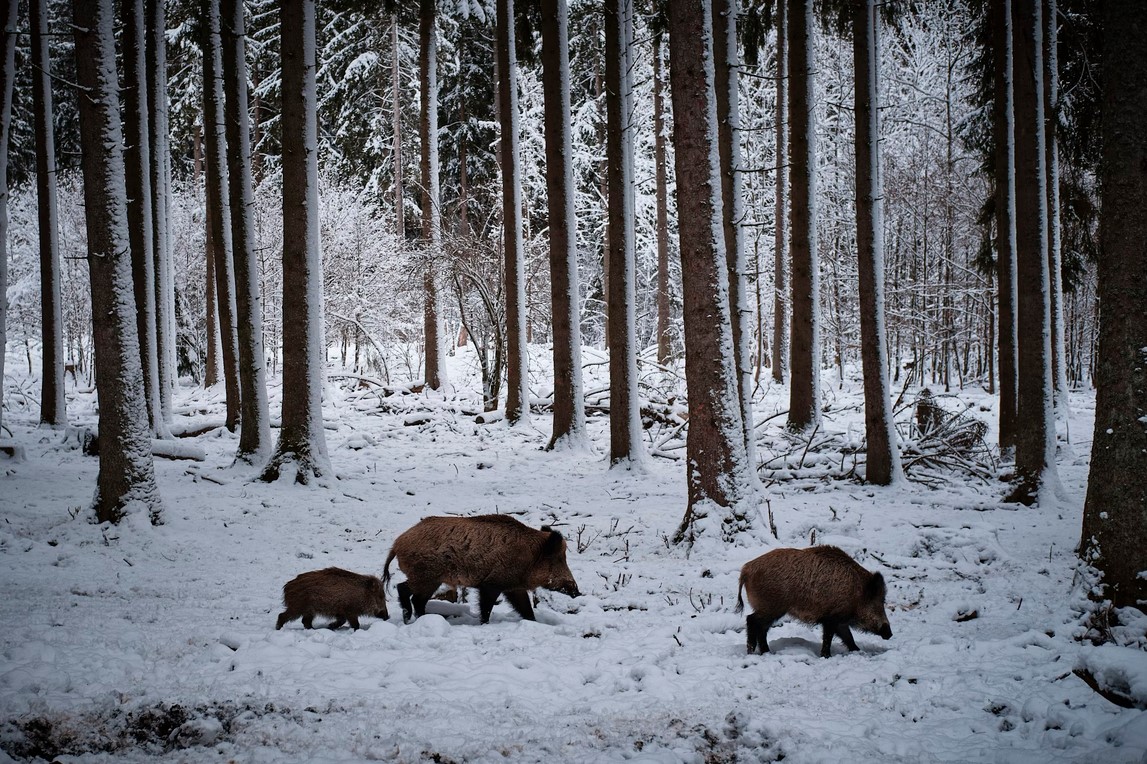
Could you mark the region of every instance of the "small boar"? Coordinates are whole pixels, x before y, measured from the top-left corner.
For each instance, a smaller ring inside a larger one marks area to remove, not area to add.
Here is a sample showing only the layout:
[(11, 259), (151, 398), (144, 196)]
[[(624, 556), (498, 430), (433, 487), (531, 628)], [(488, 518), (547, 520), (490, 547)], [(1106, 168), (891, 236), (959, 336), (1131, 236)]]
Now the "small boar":
[(739, 582), (736, 612), (743, 611), (742, 588), (754, 610), (746, 619), (748, 653), (768, 653), (767, 632), (785, 613), (807, 623), (820, 623), (823, 627), (821, 657), (829, 657), (833, 636), (839, 636), (850, 652), (858, 649), (850, 630), (851, 625), (889, 640), (892, 634), (885, 610), (886, 587), (882, 574), (867, 571), (838, 547), (818, 546), (805, 549), (784, 548), (771, 551), (742, 566)]
[(425, 614), (425, 605), (441, 584), (457, 587), (478, 588), (481, 623), (488, 623), (492, 607), (503, 592), (512, 607), (526, 620), (535, 620), (528, 591), (541, 587), (576, 597), (581, 595), (566, 561), (566, 544), (560, 533), (546, 526), (536, 530), (507, 515), (485, 515), (472, 517), (427, 517), (397, 537), (385, 562), (383, 580), (389, 583), (391, 561), (397, 558), (399, 568), (408, 578), (396, 586), (405, 622)]
[(304, 628), (311, 629), (314, 615), (332, 616), (335, 620), (327, 627), (333, 630), (348, 622), (355, 631), (360, 628), (359, 615), (371, 615), (384, 620), (388, 618), (383, 582), (378, 577), (356, 573), (335, 567), (303, 573), (286, 583), (283, 588), (283, 597), (286, 610), (277, 617), (276, 630), (281, 629), (285, 623), (301, 617)]

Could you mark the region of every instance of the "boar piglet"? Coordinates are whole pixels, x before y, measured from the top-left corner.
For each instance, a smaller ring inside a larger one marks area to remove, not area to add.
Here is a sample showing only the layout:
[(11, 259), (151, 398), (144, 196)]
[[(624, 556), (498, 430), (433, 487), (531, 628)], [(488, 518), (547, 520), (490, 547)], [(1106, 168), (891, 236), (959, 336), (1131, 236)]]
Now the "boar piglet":
[(501, 593), (524, 620), (536, 620), (528, 592), (540, 587), (577, 597), (580, 593), (566, 561), (566, 544), (560, 533), (545, 525), (538, 531), (507, 515), (486, 515), (471, 517), (427, 517), (397, 537), (385, 562), (383, 580), (389, 582), (391, 561), (397, 558), (398, 566), (407, 579), (396, 587), (405, 622), (425, 614), (425, 605), (441, 584), (478, 588), (481, 623), (487, 623), (493, 606)]
[(356, 573), (335, 567), (302, 573), (283, 586), (283, 597), (286, 610), (278, 616), (276, 629), (281, 629), (285, 623), (301, 617), (304, 628), (311, 629), (314, 616), (320, 615), (336, 619), (328, 627), (333, 630), (348, 622), (355, 631), (360, 628), (359, 615), (371, 615), (384, 620), (388, 618), (383, 582), (378, 577)]
[(858, 649), (851, 632), (850, 625), (888, 640), (892, 635), (885, 609), (886, 586), (882, 574), (869, 572), (840, 549), (832, 546), (818, 546), (805, 549), (782, 548), (771, 551), (742, 566), (739, 582), (736, 613), (743, 610), (742, 587), (755, 611), (746, 618), (748, 652), (768, 653), (767, 634), (770, 627), (786, 613), (803, 622), (823, 625), (821, 657), (829, 657), (833, 636), (839, 636), (850, 652)]

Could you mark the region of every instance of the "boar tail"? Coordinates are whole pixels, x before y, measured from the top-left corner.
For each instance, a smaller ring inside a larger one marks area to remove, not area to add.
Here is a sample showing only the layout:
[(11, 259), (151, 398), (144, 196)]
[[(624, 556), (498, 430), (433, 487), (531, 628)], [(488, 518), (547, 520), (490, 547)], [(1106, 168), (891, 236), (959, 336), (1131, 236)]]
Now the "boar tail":
[(396, 550), (392, 547), (385, 561), (382, 579), (385, 591), (389, 591), (389, 583), (391, 575), (389, 569), (389, 565), (396, 556)]
[(739, 578), (738, 585), (737, 599), (734, 612), (739, 614), (743, 611), (744, 605), (742, 597), (742, 591), (744, 583), (744, 576), (742, 572)]

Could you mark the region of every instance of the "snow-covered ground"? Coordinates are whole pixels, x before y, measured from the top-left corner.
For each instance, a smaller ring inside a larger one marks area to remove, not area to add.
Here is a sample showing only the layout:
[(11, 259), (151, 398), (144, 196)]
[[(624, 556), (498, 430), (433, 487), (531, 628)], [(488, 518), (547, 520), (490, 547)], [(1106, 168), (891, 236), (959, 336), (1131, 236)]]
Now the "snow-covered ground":
[[(474, 424), (472, 392), (447, 400), (418, 395), (385, 397), (331, 385), (325, 403), (328, 444), (337, 477), (311, 487), (255, 482), (251, 470), (230, 466), (238, 439), (220, 428), (195, 438), (207, 461), (156, 460), (167, 522), (158, 528), (132, 517), (117, 527), (93, 525), (87, 513), (98, 465), (61, 432), (35, 430), (36, 407), (11, 394), (4, 422), (26, 448), (27, 461), (0, 463), (0, 758), (38, 756), (64, 761), (737, 762), (1147, 762), (1147, 712), (1113, 706), (1072, 673), (1082, 662), (1147, 701), (1147, 620), (1136, 624), (1140, 649), (1080, 642), (1085, 594), (1075, 560), (1094, 404), (1089, 393), (1073, 398), (1072, 446), (1059, 463), (1066, 496), (1056, 505), (1032, 509), (1001, 504), (1004, 485), (959, 478), (936, 490), (913, 484), (893, 489), (808, 477), (768, 482), (755, 533), (731, 547), (704, 538), (689, 553), (668, 543), (686, 505), (683, 462), (655, 457), (643, 472), (607, 469), (607, 419), (590, 420), (596, 453), (544, 452), (550, 420), (539, 414), (525, 427)], [(431, 602), (429, 615), (405, 626), (393, 595), (389, 622), (366, 618), (362, 631), (303, 630), (298, 620), (275, 632), (283, 583), (300, 572), (333, 565), (378, 575), (393, 538), (424, 515), (512, 513), (530, 525), (553, 524), (565, 534), (582, 598), (542, 592), (536, 623), (522, 621), (504, 602), (479, 626), (476, 603)], [(746, 655), (743, 615), (733, 613), (739, 567), (771, 546), (805, 546), (811, 541), (838, 545), (887, 578), (892, 641), (857, 632), (860, 651), (819, 659), (819, 629), (787, 620), (770, 631), (771, 655)], [(178, 393), (178, 419), (183, 428), (222, 420), (221, 392), (186, 388)], [(862, 430), (858, 384), (832, 394), (824, 428), (855, 440)], [(74, 424), (95, 423), (92, 396), (69, 389), (69, 417)], [(972, 413), (993, 424), (992, 400), (976, 389), (960, 394)], [(785, 407), (785, 391), (769, 387), (758, 394), (759, 420)], [(762, 459), (775, 456), (784, 417), (762, 424)], [(465, 355), (452, 359), (451, 377), (473, 391), (473, 371)], [(406, 427), (407, 413), (430, 410), (430, 421)], [(805, 465), (840, 460), (806, 454)], [(780, 540), (767, 531), (770, 509)], [(270, 392), (277, 417), (278, 381)]]

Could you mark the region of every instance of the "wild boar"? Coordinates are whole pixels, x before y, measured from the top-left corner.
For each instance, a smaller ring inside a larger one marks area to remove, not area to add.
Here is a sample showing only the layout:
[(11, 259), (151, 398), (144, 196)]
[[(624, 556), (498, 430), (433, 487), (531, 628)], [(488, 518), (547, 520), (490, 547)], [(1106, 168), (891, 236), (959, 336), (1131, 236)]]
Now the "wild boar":
[(283, 597), (286, 610), (277, 617), (276, 630), (281, 629), (285, 623), (301, 617), (304, 628), (311, 629), (314, 615), (330, 616), (336, 619), (327, 627), (333, 630), (348, 622), (355, 631), (360, 628), (359, 615), (371, 615), (386, 621), (388, 615), (383, 582), (378, 577), (356, 573), (335, 567), (303, 573), (286, 583), (283, 588)]
[(742, 566), (739, 582), (736, 612), (743, 611), (742, 588), (754, 610), (746, 619), (748, 653), (768, 653), (767, 632), (785, 613), (809, 624), (817, 623), (823, 626), (821, 657), (829, 657), (833, 635), (838, 636), (850, 651), (858, 650), (849, 627), (854, 626), (888, 640), (892, 635), (885, 609), (886, 584), (881, 573), (867, 571), (838, 547), (818, 546), (805, 549), (784, 548), (771, 551)]
[(577, 597), (580, 593), (566, 561), (566, 544), (560, 533), (546, 526), (536, 530), (507, 515), (486, 515), (471, 517), (426, 517), (395, 539), (384, 566), (383, 582), (389, 582), (391, 561), (397, 558), (399, 568), (407, 578), (396, 587), (405, 623), (425, 613), (425, 604), (441, 585), (478, 588), (481, 623), (488, 623), (492, 608), (501, 593), (524, 620), (536, 620), (528, 592), (540, 587)]

